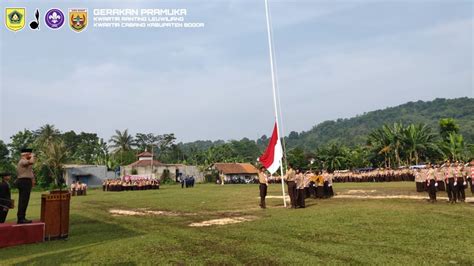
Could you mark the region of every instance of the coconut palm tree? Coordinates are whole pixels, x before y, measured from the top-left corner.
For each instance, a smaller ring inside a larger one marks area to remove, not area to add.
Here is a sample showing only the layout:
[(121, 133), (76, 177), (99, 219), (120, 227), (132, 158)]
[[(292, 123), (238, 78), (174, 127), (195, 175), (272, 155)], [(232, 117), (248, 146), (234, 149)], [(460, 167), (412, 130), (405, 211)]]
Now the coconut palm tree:
[(55, 180), (56, 185), (61, 186), (64, 184), (63, 173), (63, 166), (65, 162), (66, 164), (67, 158), (67, 150), (65, 145), (63, 141), (52, 141), (47, 144), (43, 149), (43, 155), (41, 159), (43, 164), (46, 166), (54, 180)]
[(132, 136), (128, 133), (128, 129), (126, 129), (122, 132), (116, 129), (116, 134), (112, 136), (110, 140), (108, 141), (112, 144), (109, 146), (115, 150), (113, 151), (117, 153), (119, 152), (123, 152), (132, 150), (132, 146), (134, 145), (134, 140)]
[(427, 155), (433, 151), (437, 152), (438, 148), (435, 142), (435, 136), (432, 132), (430, 127), (425, 124), (419, 124), (417, 125), (411, 124), (403, 129), (402, 140), (402, 146), (406, 156), (406, 160), (407, 164), (413, 163), (418, 164), (421, 156), (427, 159), (429, 159)]
[(378, 155), (382, 155), (384, 157), (384, 161), (385, 167), (391, 167), (391, 162), (392, 150), (393, 146), (392, 143), (392, 139), (393, 139), (391, 130), (386, 126), (381, 127), (383, 128), (376, 129), (369, 134), (367, 143), (370, 148)]
[(49, 124), (45, 124), (47, 125), (44, 125), (34, 132), (34, 133), (36, 137), (36, 143), (39, 148), (42, 148), (43, 146), (47, 146), (51, 143), (60, 135), (60, 131), (59, 130), (54, 127), (56, 126)]

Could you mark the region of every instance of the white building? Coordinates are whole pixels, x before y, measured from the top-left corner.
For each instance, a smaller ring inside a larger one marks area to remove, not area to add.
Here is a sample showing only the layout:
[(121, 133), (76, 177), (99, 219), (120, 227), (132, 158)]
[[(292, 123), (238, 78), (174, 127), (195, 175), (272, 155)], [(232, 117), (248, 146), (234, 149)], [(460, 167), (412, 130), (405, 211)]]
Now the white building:
[(196, 182), (204, 182), (204, 175), (196, 166), (192, 166), (181, 164), (164, 164), (157, 160), (154, 160), (152, 154), (149, 152), (144, 152), (137, 155), (138, 159), (137, 161), (129, 165), (121, 167), (121, 176), (132, 175), (136, 175), (150, 177), (160, 179), (163, 175), (165, 171), (168, 171), (171, 178), (177, 181), (177, 177), (180, 175), (187, 176), (194, 176)]

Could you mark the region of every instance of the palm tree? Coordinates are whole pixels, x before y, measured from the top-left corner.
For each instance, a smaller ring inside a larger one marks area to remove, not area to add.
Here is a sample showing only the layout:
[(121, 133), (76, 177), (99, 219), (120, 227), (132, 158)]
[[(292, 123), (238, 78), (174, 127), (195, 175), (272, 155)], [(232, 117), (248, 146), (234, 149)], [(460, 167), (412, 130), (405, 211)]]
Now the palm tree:
[(134, 141), (132, 136), (128, 133), (128, 129), (125, 129), (122, 133), (118, 130), (115, 131), (116, 135), (112, 136), (110, 140), (108, 141), (113, 144), (109, 146), (115, 150), (113, 151), (117, 153), (119, 152), (123, 152), (132, 150), (132, 148)]
[(54, 127), (56, 126), (49, 124), (45, 124), (47, 125), (44, 125), (34, 132), (34, 133), (37, 137), (37, 141), (36, 141), (39, 148), (44, 147), (42, 146), (47, 146), (50, 144), (59, 136), (60, 132), (59, 130)]
[(67, 150), (64, 144), (64, 142), (60, 141), (54, 141), (48, 143), (46, 147), (45, 145), (43, 151), (44, 156), (43, 159), (43, 163), (48, 169), (51, 175), (55, 181), (56, 185), (61, 186), (64, 184), (63, 173), (63, 165), (67, 160)]
[(323, 169), (332, 170), (344, 169), (348, 167), (347, 163), (349, 162), (348, 156), (349, 154), (347, 148), (336, 143), (332, 143), (328, 146), (317, 150), (317, 154), (318, 160), (321, 161)]
[(391, 167), (392, 142), (392, 133), (388, 126), (383, 126), (383, 127), (375, 130), (370, 133), (368, 137), (368, 144), (377, 155), (383, 155), (385, 167)]
[(431, 132), (431, 128), (425, 124), (419, 124), (417, 125), (411, 124), (403, 129), (402, 140), (402, 144), (403, 148), (407, 155), (406, 161), (408, 165), (412, 163), (418, 164), (421, 156), (427, 158), (430, 151), (434, 151), (439, 150), (435, 142), (435, 135)]

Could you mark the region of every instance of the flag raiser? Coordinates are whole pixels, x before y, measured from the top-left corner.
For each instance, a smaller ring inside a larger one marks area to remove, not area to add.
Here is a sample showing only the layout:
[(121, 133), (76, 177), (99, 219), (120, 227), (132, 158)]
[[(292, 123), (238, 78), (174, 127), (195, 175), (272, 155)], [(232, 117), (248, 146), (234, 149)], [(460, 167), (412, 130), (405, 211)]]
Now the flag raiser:
[(283, 151), (278, 133), (278, 128), (277, 123), (275, 123), (272, 135), (269, 143), (265, 152), (259, 158), (260, 163), (272, 174), (276, 172), (281, 166), (281, 162), (283, 157)]

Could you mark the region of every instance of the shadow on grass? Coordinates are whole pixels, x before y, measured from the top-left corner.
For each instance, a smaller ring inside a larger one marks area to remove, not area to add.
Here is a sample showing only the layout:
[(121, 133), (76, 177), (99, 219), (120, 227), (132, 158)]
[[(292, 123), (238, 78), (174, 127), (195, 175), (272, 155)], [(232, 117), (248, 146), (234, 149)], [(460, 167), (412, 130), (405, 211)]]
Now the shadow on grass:
[[(0, 250), (0, 256), (5, 264), (21, 265), (27, 264), (54, 265), (61, 263), (84, 263), (84, 259), (88, 256), (90, 248), (100, 247), (103, 243), (119, 239), (125, 239), (142, 235), (142, 233), (131, 230), (117, 224), (105, 222), (101, 220), (92, 219), (88, 217), (75, 214), (72, 214), (70, 218), (71, 223), (69, 233), (70, 237), (66, 240), (47, 241), (43, 243), (33, 244), (7, 248)], [(130, 266), (133, 262), (124, 262)]]

